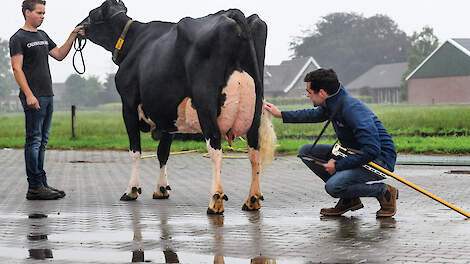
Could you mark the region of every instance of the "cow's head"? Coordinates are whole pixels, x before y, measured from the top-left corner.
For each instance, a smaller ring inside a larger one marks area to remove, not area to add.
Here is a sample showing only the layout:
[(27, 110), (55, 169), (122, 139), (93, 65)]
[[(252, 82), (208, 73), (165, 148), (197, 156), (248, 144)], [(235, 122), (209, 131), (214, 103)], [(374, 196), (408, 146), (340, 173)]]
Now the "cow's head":
[(89, 16), (82, 21), (79, 25), (83, 25), (85, 28), (85, 34), (86, 38), (91, 40), (94, 43), (101, 46), (110, 51), (114, 49), (115, 42), (122, 30), (122, 25), (120, 25), (116, 19), (118, 15), (127, 13), (127, 8), (121, 0), (106, 0), (102, 5), (90, 11)]

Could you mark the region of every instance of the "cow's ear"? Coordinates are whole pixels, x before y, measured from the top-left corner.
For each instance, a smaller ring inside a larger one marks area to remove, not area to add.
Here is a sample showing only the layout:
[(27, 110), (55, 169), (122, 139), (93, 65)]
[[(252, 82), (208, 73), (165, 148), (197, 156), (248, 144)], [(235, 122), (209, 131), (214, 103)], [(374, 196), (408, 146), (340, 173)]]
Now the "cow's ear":
[(121, 6), (125, 7), (125, 5), (123, 1), (122, 0), (118, 0), (120, 5), (123, 5)]

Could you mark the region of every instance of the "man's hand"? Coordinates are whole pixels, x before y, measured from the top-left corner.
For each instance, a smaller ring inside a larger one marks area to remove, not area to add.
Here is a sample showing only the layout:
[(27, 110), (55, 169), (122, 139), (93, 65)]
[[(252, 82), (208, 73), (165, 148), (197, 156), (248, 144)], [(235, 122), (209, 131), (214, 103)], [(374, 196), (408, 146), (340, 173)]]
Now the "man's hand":
[(271, 113), (274, 117), (279, 118), (283, 117), (282, 116), (281, 111), (274, 105), (270, 103), (265, 101), (264, 104), (264, 108)]
[(52, 49), (49, 53), (52, 57), (59, 61), (61, 61), (67, 56), (70, 51), (75, 39), (76, 39), (79, 34), (83, 36), (85, 35), (83, 28), (83, 26), (78, 26), (70, 33), (69, 37), (65, 43), (60, 47), (56, 47)]
[(72, 33), (77, 35), (78, 34), (82, 36), (85, 36), (84, 26), (82, 24), (81, 26), (77, 26), (72, 32)]
[(327, 172), (331, 175), (335, 174), (336, 173), (335, 164), (335, 160), (333, 159), (331, 159), (327, 162), (329, 163), (324, 163), (317, 161), (315, 162), (316, 164), (324, 167)]
[(38, 110), (40, 109), (40, 107), (39, 103), (37, 99), (34, 95), (30, 95), (32, 96), (27, 96), (26, 98), (26, 102), (28, 107), (31, 108)]

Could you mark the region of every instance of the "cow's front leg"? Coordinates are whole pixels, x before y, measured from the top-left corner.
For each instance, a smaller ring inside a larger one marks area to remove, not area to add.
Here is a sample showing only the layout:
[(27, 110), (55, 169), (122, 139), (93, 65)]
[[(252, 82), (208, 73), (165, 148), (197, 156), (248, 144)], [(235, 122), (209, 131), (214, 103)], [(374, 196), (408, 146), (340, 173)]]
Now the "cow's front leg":
[(139, 185), (139, 166), (141, 154), (138, 152), (129, 151), (132, 161), (132, 166), (131, 177), (127, 188), (125, 193), (124, 193), (120, 199), (122, 201), (128, 201), (137, 199), (137, 198), (141, 192), (141, 188)]
[(260, 206), (260, 201), (264, 199), (263, 195), (260, 189), (260, 156), (259, 151), (254, 149), (250, 147), (249, 150), (249, 158), (251, 163), (252, 169), (252, 180), (249, 195), (247, 200), (241, 209), (247, 211), (252, 211), (260, 209), (261, 205)]
[(125, 192), (120, 199), (122, 201), (128, 201), (137, 199), (137, 198), (141, 192), (141, 189), (139, 185), (139, 166), (141, 154), (141, 149), (140, 134), (138, 122), (137, 104), (130, 103), (123, 99), (123, 117), (129, 139), (130, 147), (129, 153), (131, 157), (132, 161), (132, 165), (131, 176), (128, 186)]
[(170, 148), (172, 141), (173, 137), (174, 136), (166, 132), (163, 132), (159, 143), (157, 154), (160, 165), (160, 175), (157, 182), (157, 186), (155, 190), (153, 195), (153, 199), (169, 199), (169, 191), (171, 189), (168, 183), (166, 168), (166, 164), (168, 160), (170, 153)]
[(228, 200), (228, 197), (224, 193), (222, 185), (221, 174), (222, 154), (222, 150), (219, 142), (219, 148), (217, 149), (210, 145), (210, 140), (206, 140), (207, 148), (212, 162), (213, 176), (211, 192), (211, 199), (207, 210), (207, 214), (223, 214), (224, 210), (223, 200)]

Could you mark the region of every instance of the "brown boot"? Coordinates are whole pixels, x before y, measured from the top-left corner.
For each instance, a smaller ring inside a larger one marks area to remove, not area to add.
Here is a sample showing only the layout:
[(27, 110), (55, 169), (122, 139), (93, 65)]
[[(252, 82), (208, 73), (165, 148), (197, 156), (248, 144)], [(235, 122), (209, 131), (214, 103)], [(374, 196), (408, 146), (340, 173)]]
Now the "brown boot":
[(349, 211), (354, 211), (360, 209), (364, 207), (360, 199), (361, 198), (345, 199), (341, 198), (338, 202), (335, 207), (331, 208), (322, 208), (320, 212), (320, 214), (324, 215), (325, 216), (338, 216), (343, 214)]
[(396, 201), (398, 198), (398, 190), (395, 188), (387, 184), (387, 190), (385, 194), (380, 198), (377, 198), (380, 204), (381, 208), (380, 210), (376, 212), (376, 216), (379, 217), (390, 217), (395, 215), (397, 209), (396, 208)]

